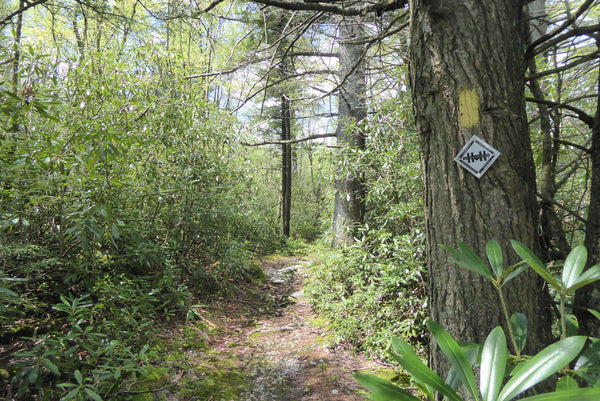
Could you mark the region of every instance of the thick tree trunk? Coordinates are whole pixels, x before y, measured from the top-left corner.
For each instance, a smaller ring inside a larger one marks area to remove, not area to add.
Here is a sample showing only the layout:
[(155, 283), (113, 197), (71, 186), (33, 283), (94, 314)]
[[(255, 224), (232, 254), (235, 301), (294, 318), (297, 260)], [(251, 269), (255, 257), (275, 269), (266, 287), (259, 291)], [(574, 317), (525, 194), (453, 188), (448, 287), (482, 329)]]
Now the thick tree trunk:
[[(424, 198), (427, 233), (427, 252), (431, 316), (457, 339), (482, 343), (493, 328), (504, 322), (497, 295), (490, 285), (479, 277), (449, 262), (449, 256), (438, 244), (444, 244), (455, 247), (458, 241), (465, 242), (484, 258), (486, 241), (497, 239), (503, 248), (507, 265), (517, 261), (509, 240), (519, 240), (537, 253), (540, 249), (537, 234), (537, 209), (534, 166), (526, 118), (524, 94), (524, 31), (527, 27), (520, 0), (455, 0), (451, 1), (413, 0), (411, 4), (411, 78), (415, 119), (419, 135), (425, 186)], [(528, 353), (549, 342), (551, 317), (544, 287), (536, 275), (529, 270), (510, 282), (505, 290), (510, 313), (522, 311), (529, 319)], [(486, 173), (478, 179), (456, 163), (453, 159), (472, 135), (478, 135), (502, 154)], [(444, 375), (448, 372), (448, 363), (436, 344), (431, 345), (431, 363), (434, 370)]]
[[(592, 132), (592, 141), (590, 158), (591, 160), (591, 178), (590, 201), (586, 226), (585, 239), (584, 243), (588, 251), (588, 256), (587, 267), (590, 267), (600, 262), (600, 98), (596, 100), (596, 112), (593, 123)], [(577, 291), (575, 298), (575, 305), (574, 312), (579, 322), (580, 334), (597, 337), (600, 337), (600, 323), (597, 318), (590, 314), (586, 309), (594, 309), (600, 311), (600, 282), (597, 281)], [(598, 93), (600, 96), (600, 68), (597, 86)], [(600, 50), (600, 36), (597, 40), (597, 46)]]
[[(341, 84), (339, 89), (338, 112), (338, 122), (336, 133), (338, 144), (342, 147), (350, 146), (362, 149), (365, 145), (365, 138), (355, 125), (366, 117), (366, 107), (365, 103), (366, 91), (365, 65), (364, 60), (365, 44), (356, 41), (364, 36), (364, 28), (362, 22), (352, 18), (346, 18), (339, 25), (339, 73)], [(364, 200), (364, 184), (359, 172), (354, 171), (350, 174), (338, 172), (335, 181), (336, 192), (332, 227), (334, 236), (333, 243), (334, 247), (353, 242), (353, 228), (359, 223), (363, 221), (365, 211)]]

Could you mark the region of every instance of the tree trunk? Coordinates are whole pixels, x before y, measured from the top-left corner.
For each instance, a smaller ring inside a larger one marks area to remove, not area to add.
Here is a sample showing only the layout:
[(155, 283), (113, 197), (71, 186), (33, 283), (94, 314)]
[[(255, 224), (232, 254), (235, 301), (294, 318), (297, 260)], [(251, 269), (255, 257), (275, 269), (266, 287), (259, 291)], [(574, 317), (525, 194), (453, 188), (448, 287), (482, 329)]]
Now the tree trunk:
[[(364, 55), (365, 45), (356, 41), (364, 36), (364, 28), (361, 21), (347, 17), (339, 24), (339, 73), (340, 81), (338, 107), (338, 123), (336, 129), (336, 135), (338, 143), (341, 147), (355, 147), (361, 149), (365, 148), (365, 138), (356, 125), (366, 117), (366, 85)], [(365, 211), (364, 200), (364, 184), (359, 172), (338, 171), (335, 181), (336, 192), (332, 227), (333, 231), (333, 246), (336, 247), (352, 243), (354, 238), (353, 231), (357, 224), (363, 221)]]
[[(570, 251), (570, 247), (565, 235), (562, 221), (555, 208), (553, 202), (559, 187), (556, 182), (558, 153), (561, 145), (557, 140), (561, 137), (556, 123), (554, 133), (552, 132), (551, 115), (548, 104), (538, 103), (540, 134), (542, 146), (542, 158), (539, 193), (541, 198), (540, 205), (540, 222), (542, 246), (548, 260), (564, 260)], [(536, 78), (529, 82), (529, 88), (533, 96), (538, 99), (545, 99), (540, 83)], [(536, 61), (532, 58), (529, 62), (529, 71), (532, 76), (537, 72)]]
[(546, 5), (545, 7), (546, 0), (532, 0), (527, 6), (530, 20), (529, 24), (530, 28), (530, 34), (531, 42), (535, 41), (545, 34), (547, 29), (548, 24), (546, 16)]
[[(292, 186), (292, 151), (290, 143), (285, 143), (281, 145), (282, 147), (282, 205), (282, 234), (284, 238), (288, 238), (290, 235), (291, 198)], [(282, 114), (281, 137), (281, 141), (289, 141), (291, 138), (291, 115), (290, 102), (288, 96), (284, 94), (281, 97), (281, 110)]]
[[(593, 123), (592, 132), (592, 141), (590, 157), (591, 161), (591, 181), (590, 198), (584, 243), (588, 252), (587, 268), (600, 262), (600, 97), (596, 101), (596, 112)], [(600, 323), (597, 318), (590, 314), (586, 309), (594, 309), (600, 311), (600, 282), (597, 281), (585, 287), (576, 292), (574, 312), (579, 322), (579, 334), (597, 337), (600, 337)], [(600, 69), (599, 67), (597, 89), (600, 96)], [(600, 49), (600, 36), (596, 40), (597, 47)]]
[[(23, 12), (18, 14), (15, 29), (15, 43), (14, 50), (13, 73), (13, 81), (15, 92), (17, 92), (19, 84), (19, 70), (20, 66), (21, 46), (22, 29), (23, 21)], [(25, 5), (24, 0), (19, 0), (19, 9), (23, 9)]]
[[(539, 254), (535, 173), (525, 111), (524, 86), (525, 61), (523, 55), (526, 24), (520, 0), (456, 0), (450, 1), (428, 0), (412, 0), (411, 5), (411, 78), (414, 113), (419, 136), (425, 187), (424, 198), (427, 235), (427, 253), (431, 318), (460, 340), (482, 343), (493, 328), (504, 321), (497, 294), (484, 279), (451, 263), (448, 255), (438, 244), (444, 244), (455, 247), (458, 241), (465, 242), (484, 258), (486, 241), (497, 239), (503, 247), (506, 267), (518, 261), (508, 241), (515, 238)], [(527, 271), (508, 284), (505, 290), (509, 313), (522, 312), (530, 319), (527, 352), (533, 352), (550, 341), (551, 315), (549, 311), (548, 298), (541, 281), (532, 271)], [(501, 155), (486, 173), (479, 179), (457, 164), (454, 158), (472, 135), (477, 135), (499, 151)], [(431, 343), (431, 368), (444, 376), (448, 371), (448, 364), (436, 343)]]

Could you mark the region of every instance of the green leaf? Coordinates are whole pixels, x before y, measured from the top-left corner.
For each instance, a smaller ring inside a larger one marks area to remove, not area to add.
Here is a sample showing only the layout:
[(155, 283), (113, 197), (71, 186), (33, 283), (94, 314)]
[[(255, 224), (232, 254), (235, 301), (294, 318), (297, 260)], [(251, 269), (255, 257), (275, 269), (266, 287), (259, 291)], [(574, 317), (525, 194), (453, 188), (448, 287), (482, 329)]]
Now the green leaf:
[(486, 251), (490, 265), (493, 271), (497, 278), (498, 278), (502, 275), (504, 266), (502, 250), (499, 244), (496, 240), (489, 240), (486, 245)]
[(82, 384), (83, 380), (83, 378), (81, 372), (79, 370), (75, 370), (74, 375), (75, 378), (78, 384)]
[(576, 283), (584, 268), (587, 260), (587, 251), (584, 245), (579, 245), (572, 250), (567, 257), (564, 264), (562, 272), (562, 280), (564, 288), (568, 288), (572, 286)]
[(465, 354), (456, 341), (443, 328), (430, 319), (427, 323), (437, 343), (451, 363), (452, 367), (456, 370), (456, 374), (460, 380), (465, 386), (474, 399), (478, 399), (478, 390), (474, 374)]
[(541, 394), (521, 399), (521, 401), (598, 401), (600, 398), (600, 388), (579, 388), (581, 389)]
[(79, 387), (76, 384), (72, 383), (59, 383), (61, 384), (57, 384), (57, 387), (66, 389), (67, 388)]
[(28, 376), (27, 381), (31, 384), (35, 383), (38, 379), (39, 377), (40, 369), (38, 365), (34, 365), (30, 370)]
[(465, 244), (459, 243), (461, 250), (466, 249), (470, 250), (467, 255), (463, 252), (457, 250), (453, 248), (441, 244), (440, 246), (445, 250), (451, 254), (455, 259), (451, 261), (457, 264), (466, 269), (481, 275), (489, 279), (489, 280), (493, 280), (492, 274), (490, 273), (489, 269), (477, 255), (467, 246)]
[(54, 375), (59, 376), (60, 376), (60, 373), (58, 368), (54, 363), (47, 359), (44, 359), (44, 364)]
[(542, 381), (565, 366), (576, 357), (583, 347), (587, 337), (579, 336), (576, 337), (569, 337), (552, 344), (530, 359), (518, 365), (515, 369), (516, 373), (505, 385), (500, 394), (497, 401), (506, 401), (511, 399)]
[(511, 328), (512, 328), (516, 343), (519, 349), (518, 352), (522, 352), (525, 346), (527, 338), (528, 326), (528, 320), (526, 316), (522, 313), (517, 312), (512, 315), (510, 319)]
[(579, 371), (591, 368), (597, 367), (597, 365), (600, 360), (600, 341), (597, 339), (590, 339), (592, 342), (583, 352), (576, 362), (574, 368), (575, 371)]
[(564, 316), (567, 333), (566, 334), (567, 337), (577, 336), (579, 329), (579, 324), (575, 316), (571, 314), (567, 314)]
[(517, 254), (530, 266), (547, 282), (556, 289), (561, 289), (561, 287), (557, 281), (547, 269), (543, 263), (539, 259), (531, 250), (521, 243), (515, 240), (511, 240), (512, 245)]
[(591, 267), (581, 274), (573, 285), (567, 288), (567, 292), (571, 292), (600, 279), (600, 263)]
[(510, 268), (510, 271), (506, 276), (503, 281), (503, 284), (505, 284), (520, 274), (524, 271), (527, 270), (528, 266), (523, 260), (522, 262), (518, 263)]
[(433, 388), (448, 398), (453, 401), (463, 401), (461, 397), (449, 386), (444, 382), (445, 381), (423, 363), (419, 357), (408, 344), (397, 337), (392, 338), (392, 348), (394, 352), (391, 352), (390, 355), (419, 382), (424, 386), (428, 386)]
[(558, 380), (556, 387), (556, 391), (564, 391), (575, 390), (579, 388), (579, 386), (574, 378), (570, 376), (564, 376)]
[(484, 401), (494, 401), (499, 393), (504, 377), (507, 359), (507, 344), (506, 337), (501, 327), (499, 325), (489, 334), (484, 344), (482, 353), (480, 369), (480, 389)]
[(423, 394), (425, 394), (426, 398), (430, 400), (435, 400), (435, 389), (432, 387), (421, 382), (417, 380), (416, 380), (413, 375), (413, 381), (415, 385), (416, 388), (420, 390)]
[(120, 237), (120, 231), (117, 225), (113, 223), (112, 226), (112, 237), (116, 239), (119, 239)]
[(60, 295), (60, 299), (66, 306), (71, 307), (71, 305), (69, 301), (64, 295)]
[(402, 401), (406, 400), (409, 401), (419, 401), (419, 399), (390, 382), (379, 377), (369, 374), (364, 374), (356, 373), (351, 375), (363, 386), (372, 391), (371, 398), (375, 400), (384, 401), (393, 401), (397, 400)]
[[(467, 358), (469, 365), (472, 366), (477, 362), (478, 357), (481, 353), (482, 346), (478, 344), (469, 342), (457, 342), (465, 354)], [(446, 382), (452, 389), (456, 390), (463, 380), (457, 374), (455, 367), (451, 367), (446, 378)]]
[(74, 388), (76, 389), (71, 390), (66, 396), (61, 399), (61, 401), (67, 401), (73, 399), (79, 392), (79, 388)]
[(600, 312), (597, 311), (593, 309), (587, 309), (589, 313), (590, 312), (593, 315), (598, 319), (600, 320)]
[(106, 151), (104, 147), (100, 146), (98, 150), (99, 155), (102, 162), (106, 163), (107, 159)]
[(96, 401), (103, 401), (101, 397), (94, 391), (91, 389), (86, 387), (84, 390), (88, 395), (91, 398)]
[(27, 282), (30, 280), (26, 278), (21, 278), (5, 277), (0, 277), (0, 281), (9, 282)]
[(19, 295), (11, 290), (8, 289), (4, 287), (0, 287), (0, 292), (11, 297), (18, 297)]

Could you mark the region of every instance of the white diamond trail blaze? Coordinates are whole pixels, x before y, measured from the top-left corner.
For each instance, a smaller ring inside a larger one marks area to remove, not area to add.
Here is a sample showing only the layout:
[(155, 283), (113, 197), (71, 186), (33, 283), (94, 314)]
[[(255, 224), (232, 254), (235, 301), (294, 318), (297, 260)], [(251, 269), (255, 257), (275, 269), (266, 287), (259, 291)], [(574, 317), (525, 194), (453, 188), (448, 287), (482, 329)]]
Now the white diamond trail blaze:
[(481, 139), (474, 135), (471, 138), (455, 158), (454, 160), (478, 178), (480, 178), (500, 155), (498, 151)]

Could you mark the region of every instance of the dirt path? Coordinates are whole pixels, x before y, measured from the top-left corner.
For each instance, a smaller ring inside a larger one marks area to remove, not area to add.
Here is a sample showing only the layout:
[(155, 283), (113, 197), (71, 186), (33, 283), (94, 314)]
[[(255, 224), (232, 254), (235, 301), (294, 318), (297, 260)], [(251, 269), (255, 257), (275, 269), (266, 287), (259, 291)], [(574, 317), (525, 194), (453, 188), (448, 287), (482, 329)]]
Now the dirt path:
[[(167, 399), (270, 401), (327, 401), (331, 400), (354, 401), (367, 399), (361, 387), (351, 377), (352, 373), (370, 371), (379, 368), (374, 362), (370, 362), (333, 343), (333, 336), (314, 314), (304, 294), (303, 283), (311, 262), (295, 258), (287, 258), (274, 261), (260, 262), (269, 278), (265, 284), (241, 291), (237, 299), (228, 303), (219, 303), (220, 310), (212, 316), (209, 312), (204, 319), (212, 325), (219, 327), (220, 334), (209, 339), (210, 350), (191, 350), (195, 354), (190, 358), (200, 361), (205, 373), (196, 373), (197, 380), (211, 376), (211, 366), (220, 373), (214, 380), (228, 383), (220, 387), (216, 386), (214, 392), (188, 398), (166, 396)], [(236, 387), (230, 391), (225, 391), (223, 387)], [(182, 370), (181, 377), (190, 373)]]

